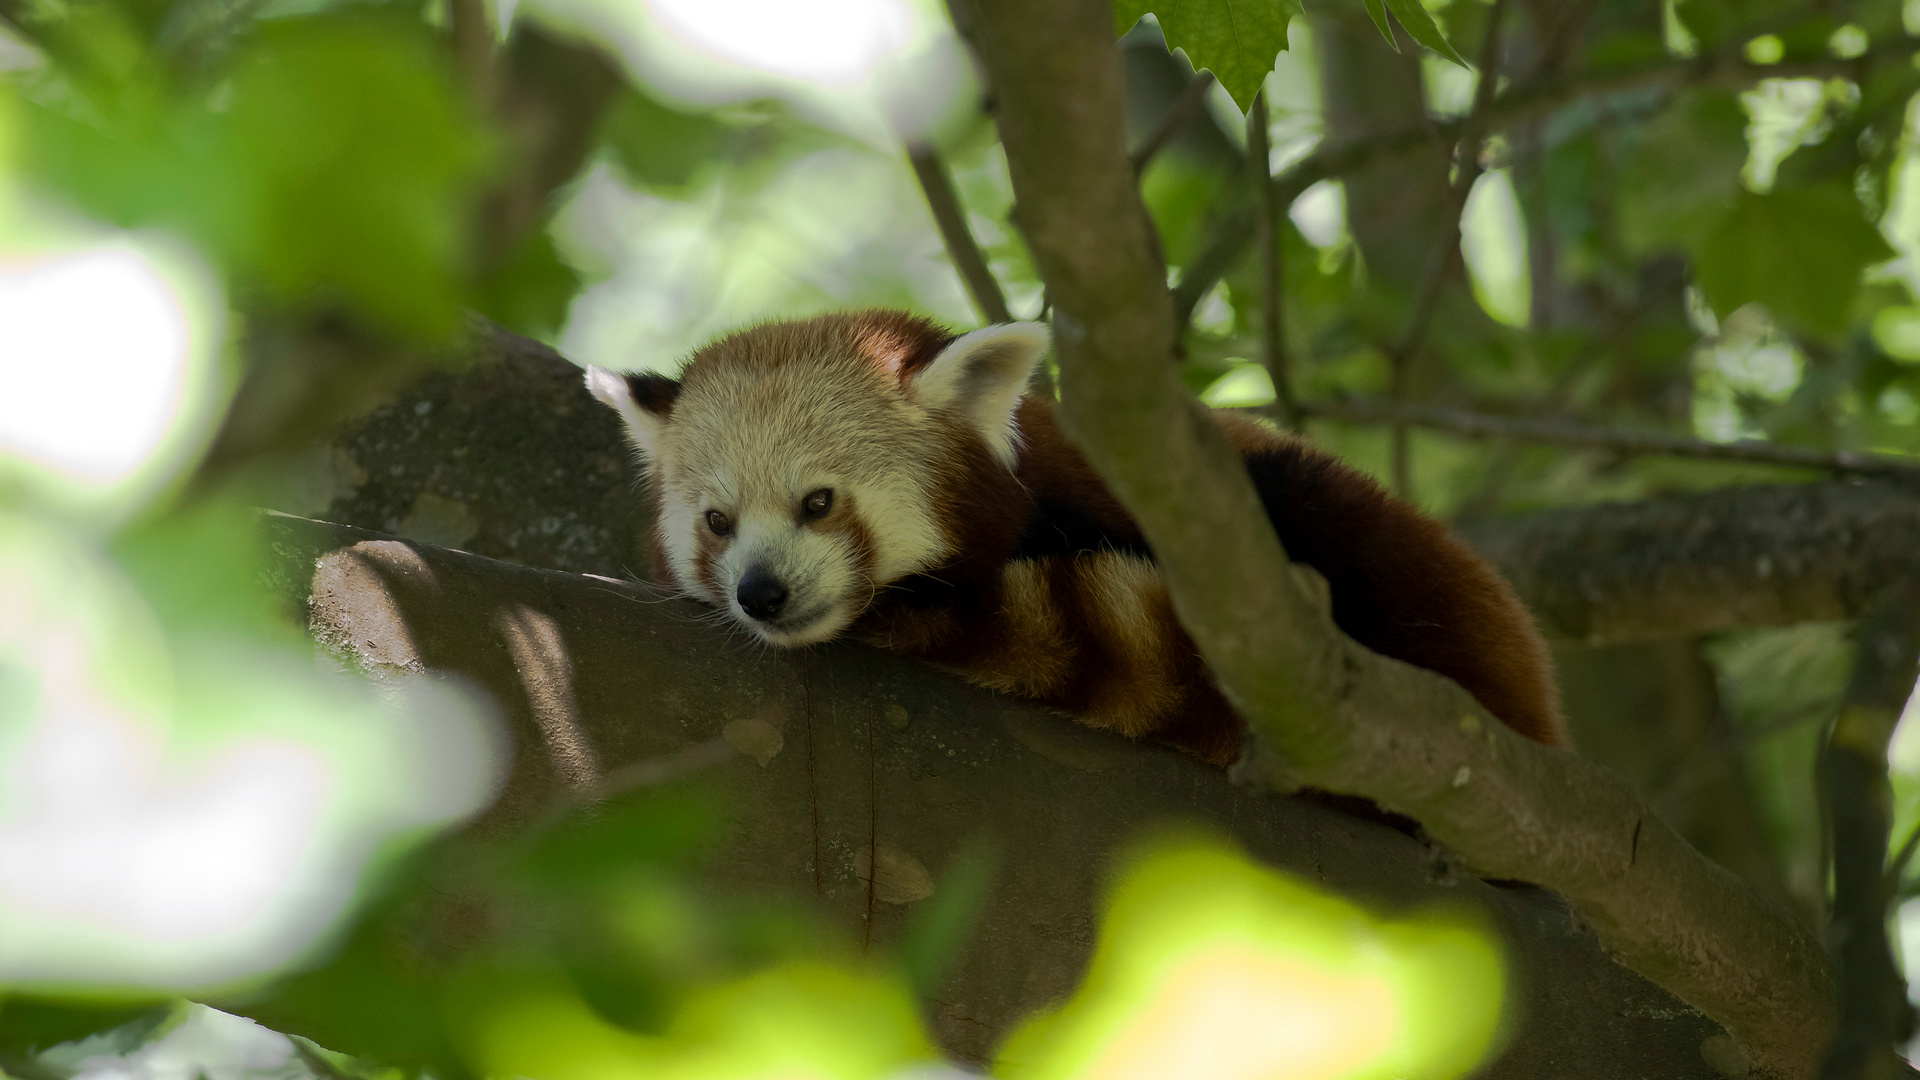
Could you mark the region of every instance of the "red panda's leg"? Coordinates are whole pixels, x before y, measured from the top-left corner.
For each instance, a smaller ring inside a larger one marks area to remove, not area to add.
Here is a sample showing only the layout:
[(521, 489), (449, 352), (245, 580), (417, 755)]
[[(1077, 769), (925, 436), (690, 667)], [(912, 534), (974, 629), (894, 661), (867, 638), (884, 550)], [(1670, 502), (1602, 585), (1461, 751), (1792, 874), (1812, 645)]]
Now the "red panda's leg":
[(978, 609), (943, 608), (891, 615), (889, 632), (862, 631), (863, 638), (946, 667), (980, 685), (1052, 706), (1093, 727), (1166, 741), (1215, 764), (1227, 765), (1239, 754), (1241, 724), (1208, 678), (1196, 646), (1177, 623), (1167, 589), (1154, 563), (1138, 555), (1103, 551), (1008, 561), (1003, 567), (996, 597)]

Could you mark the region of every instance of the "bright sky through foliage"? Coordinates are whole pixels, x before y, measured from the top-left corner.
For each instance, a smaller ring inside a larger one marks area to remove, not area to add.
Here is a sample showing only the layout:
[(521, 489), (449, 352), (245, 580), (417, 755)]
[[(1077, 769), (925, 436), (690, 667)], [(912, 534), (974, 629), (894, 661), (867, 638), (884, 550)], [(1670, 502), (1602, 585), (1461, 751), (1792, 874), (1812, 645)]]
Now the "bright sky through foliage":
[(810, 118), (878, 145), (923, 137), (946, 121), (969, 99), (975, 79), (942, 7), (934, 0), (832, 0), (803, 4), (762, 0), (536, 0), (527, 5), (548, 19), (587, 30), (625, 60), (643, 80), (691, 102), (718, 103), (770, 96), (785, 99)]
[(717, 60), (827, 86), (844, 86), (860, 84), (887, 57), (910, 46), (914, 31), (914, 12), (901, 0), (840, 0), (831, 4), (796, 4), (765, 0), (651, 0), (661, 26), (691, 48)]
[(29, 470), (59, 502), (137, 497), (198, 447), (212, 402), (212, 366), (218, 345), (219, 299), (203, 269), (175, 246), (123, 235), (92, 243), (11, 253), (0, 243), (0, 386), (0, 474)]

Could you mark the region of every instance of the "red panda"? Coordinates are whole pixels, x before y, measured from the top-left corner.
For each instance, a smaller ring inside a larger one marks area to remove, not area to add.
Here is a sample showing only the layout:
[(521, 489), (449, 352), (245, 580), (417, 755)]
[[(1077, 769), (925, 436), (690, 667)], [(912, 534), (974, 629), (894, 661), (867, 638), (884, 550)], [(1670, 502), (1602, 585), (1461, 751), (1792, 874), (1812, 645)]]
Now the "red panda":
[[(656, 568), (686, 595), (723, 609), (758, 638), (777, 646), (802, 646), (846, 635), (952, 670), (979, 684), (1054, 707), (1092, 726), (1164, 741), (1219, 766), (1238, 758), (1244, 730), (1180, 624), (1143, 534), (1059, 428), (1049, 401), (1022, 394), (1049, 341), (1045, 326), (1003, 324), (956, 336), (906, 312), (866, 311), (763, 324), (728, 335), (696, 351), (678, 378), (588, 369), (588, 389), (620, 414), (644, 463), (658, 509), (650, 540)], [(1548, 652), (1532, 619), (1505, 581), (1444, 528), (1331, 456), (1236, 413), (1213, 414), (1243, 459), (1288, 556), (1317, 569), (1328, 581), (1334, 622), (1363, 646), (1454, 679), (1508, 727), (1545, 744), (1566, 742)]]

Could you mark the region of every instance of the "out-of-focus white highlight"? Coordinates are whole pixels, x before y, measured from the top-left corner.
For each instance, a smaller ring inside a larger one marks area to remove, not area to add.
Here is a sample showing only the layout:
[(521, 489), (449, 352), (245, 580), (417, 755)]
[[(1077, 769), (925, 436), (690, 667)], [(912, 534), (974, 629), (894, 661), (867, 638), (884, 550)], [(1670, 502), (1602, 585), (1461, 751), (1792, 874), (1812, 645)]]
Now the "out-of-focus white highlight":
[(899, 0), (842, 0), (829, 4), (798, 4), (757, 0), (652, 0), (649, 4), (664, 28), (685, 45), (717, 60), (830, 87), (856, 85), (889, 55), (910, 47), (914, 29), (913, 12)]
[(165, 242), (121, 235), (96, 243), (8, 252), (0, 236), (0, 473), (26, 472), (43, 492), (62, 502), (126, 504), (135, 501), (173, 473), (200, 447), (213, 406), (212, 362), (217, 350), (222, 304), (208, 274), (189, 254)]
[(1475, 181), (1464, 206), (1461, 222), (1461, 251), (1470, 272), (1476, 297), (1490, 316), (1501, 323), (1524, 328), (1529, 322), (1530, 300), (1526, 230), (1508, 169), (1487, 170)]
[(609, 266), (612, 272), (576, 297), (560, 346), (574, 361), (616, 369), (674, 369), (689, 351), (718, 333), (776, 313), (786, 318), (845, 306), (851, 301), (914, 307), (962, 326), (976, 317), (936, 233), (926, 221), (923, 196), (901, 157), (838, 148), (801, 157), (750, 201), (715, 188), (688, 202), (631, 190), (604, 168), (589, 173), (553, 228), (562, 249), (586, 262)]
[(524, 8), (550, 21), (587, 34), (606, 44), (648, 83), (691, 101), (716, 104), (769, 96), (783, 98), (813, 119), (880, 145), (923, 137), (949, 119), (971, 95), (976, 80), (941, 6), (933, 0), (824, 0), (804, 4), (765, 0), (530, 0)]
[(492, 736), (471, 704), (425, 679), (386, 695), (295, 655), (251, 641), (163, 635), (136, 592), (85, 542), (0, 515), (0, 985), (83, 984), (186, 989), (211, 986), (276, 968), (298, 957), (342, 912), (374, 847), (397, 831), (414, 831), (459, 818), (485, 804), (499, 776)]
[[(1905, 705), (1900, 719), (1889, 742), (1889, 760), (1892, 771), (1920, 782), (1920, 684), (1917, 684)], [(1920, 968), (1911, 968), (1916, 974), (1920, 976)]]
[(0, 438), (9, 449), (40, 459), (88, 483), (110, 483), (126, 478), (158, 445), (179, 405), (190, 343), (187, 317), (172, 287), (139, 251), (122, 242), (90, 250), (58, 254), (0, 268), (0, 356), (5, 356), (7, 394), (0, 397)]
[(1304, 238), (1318, 248), (1327, 249), (1343, 243), (1347, 235), (1346, 209), (1344, 187), (1337, 180), (1322, 180), (1307, 188), (1294, 202), (1289, 210), (1289, 216)]

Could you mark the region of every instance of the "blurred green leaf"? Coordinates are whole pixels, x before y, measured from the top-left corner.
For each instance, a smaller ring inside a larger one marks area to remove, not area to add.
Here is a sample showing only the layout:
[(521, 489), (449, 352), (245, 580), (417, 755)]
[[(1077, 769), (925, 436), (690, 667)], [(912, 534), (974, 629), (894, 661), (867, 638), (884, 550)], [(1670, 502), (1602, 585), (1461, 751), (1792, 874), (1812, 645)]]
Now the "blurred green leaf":
[(444, 52), (421, 26), (356, 15), (270, 25), (237, 65), (226, 126), (236, 167), (251, 183), (255, 218), (237, 244), (275, 287), (291, 295), (316, 286), (334, 286), (374, 319), (426, 336), (443, 337), (455, 330), (465, 299), (459, 280), (464, 252), (465, 201), (473, 194), (486, 145), (477, 125), (455, 93)]
[(181, 231), (224, 264), (233, 278), (282, 302), (318, 297), (342, 301), (373, 322), (403, 334), (438, 339), (453, 333), (466, 303), (466, 214), (487, 160), (487, 139), (453, 86), (447, 57), (427, 27), (393, 14), (360, 12), (271, 22), (236, 53), (231, 70), (212, 95), (132, 79), (94, 95), (107, 106), (100, 124), (40, 107), (29, 114), (23, 164), (39, 183), (78, 202), (83, 209), (119, 225), (159, 225)]
[(672, 108), (641, 88), (629, 88), (608, 110), (601, 127), (601, 137), (628, 178), (642, 187), (683, 188), (694, 182), (704, 166), (712, 165), (728, 145), (731, 128), (713, 115)]
[[(1618, 180), (1618, 227), (1622, 241), (1636, 254), (1650, 254), (1687, 249), (1741, 193), (1740, 175), (1747, 158), (1747, 116), (1734, 92), (1708, 88), (1683, 95), (1630, 137), (1623, 173)], [(1591, 203), (1608, 179), (1597, 161), (1586, 166), (1586, 186), (1555, 199), (1556, 212), (1565, 213), (1577, 202)], [(1549, 176), (1563, 183), (1572, 176), (1556, 171)]]
[(1208, 238), (1207, 231), (1214, 218), (1224, 213), (1243, 212), (1244, 200), (1234, 199), (1237, 178), (1185, 155), (1163, 153), (1150, 164), (1140, 182), (1141, 198), (1150, 213), (1168, 263), (1177, 266), (1185, 265), (1197, 255)]
[(1297, 0), (1115, 0), (1114, 8), (1119, 29), (1122, 33), (1148, 13), (1156, 14), (1168, 47), (1183, 49), (1194, 68), (1210, 70), (1244, 113), (1249, 109), (1264, 80), (1273, 69), (1277, 55), (1288, 48), (1287, 27), (1291, 18), (1304, 12)]
[(964, 849), (943, 874), (932, 900), (914, 909), (913, 916), (901, 936), (898, 949), (910, 984), (923, 996), (933, 994), (953, 962), (957, 959), (976, 927), (995, 878), (997, 860), (987, 848), (977, 845)]
[(539, 836), (517, 861), (518, 874), (525, 883), (540, 889), (570, 890), (594, 887), (626, 878), (636, 866), (647, 864), (683, 864), (699, 853), (717, 834), (724, 807), (717, 794), (703, 787), (685, 784), (640, 791), (578, 810)]
[(1865, 266), (1891, 258), (1895, 253), (1865, 215), (1850, 189), (1835, 184), (1755, 194), (1745, 191), (1702, 238), (1695, 265), (1698, 281), (1715, 311), (1723, 316), (1748, 303), (1759, 302), (1775, 315), (1815, 330), (1837, 333), (1845, 329), (1849, 309)]
[(511, 256), (499, 267), (477, 284), (476, 308), (480, 314), (519, 334), (547, 340), (554, 338), (564, 324), (571, 301), (582, 285), (579, 273), (560, 258), (550, 234), (543, 228), (536, 228), (525, 236)]
[(135, 1045), (146, 1040), (174, 1014), (174, 1004), (166, 999), (90, 1001), (83, 998), (55, 998), (17, 994), (0, 994), (0, 1053), (28, 1054), (118, 1028), (127, 1028), (126, 1036)]
[(1679, 0), (1674, 5), (1674, 14), (1703, 46), (1718, 45), (1741, 34), (1751, 35), (1761, 32), (1761, 28), (1777, 23), (1781, 15), (1801, 7), (1793, 0)]

